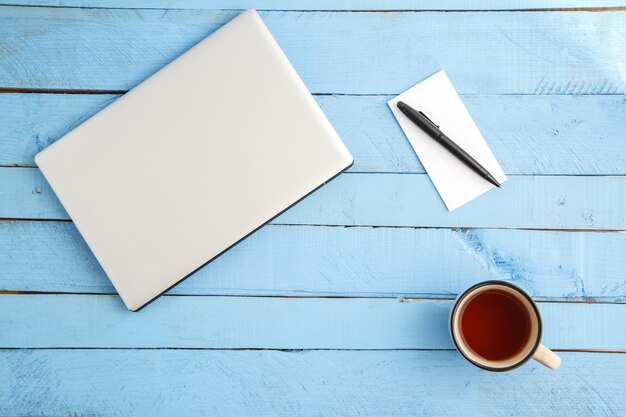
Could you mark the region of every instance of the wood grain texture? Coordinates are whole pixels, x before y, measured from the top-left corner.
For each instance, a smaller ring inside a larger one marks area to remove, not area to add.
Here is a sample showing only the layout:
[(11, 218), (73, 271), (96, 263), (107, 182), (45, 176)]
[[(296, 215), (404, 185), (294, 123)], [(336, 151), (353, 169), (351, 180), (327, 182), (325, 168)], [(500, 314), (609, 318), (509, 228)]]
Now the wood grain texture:
[(120, 0), (12, 0), (1, 4), (39, 6), (70, 7), (171, 9), (241, 9), (256, 8), (260, 10), (323, 10), (338, 11), (361, 10), (451, 10), (532, 10), (558, 8), (584, 8), (619, 7), (624, 5), (618, 1), (604, 0), (600, 1), (566, 0), (548, 0), (539, 2), (534, 0), (508, 0), (504, 1), (490, 0), (448, 0), (444, 1), (428, 0), (347, 0), (334, 1), (302, 0), (295, 1), (283, 0), (213, 0), (209, 2), (205, 0), (135, 0), (131, 2)]
[[(625, 270), (626, 233), (578, 233), (541, 231), (472, 229), (468, 230), (395, 228), (283, 226), (271, 225), (265, 227), (170, 291), (174, 294), (201, 295), (247, 295), (407, 297), (453, 297), (477, 281), (491, 279), (506, 280), (521, 285), (538, 300), (562, 300), (626, 301), (626, 279)], [(114, 289), (72, 223), (64, 222), (20, 222), (0, 221), (0, 290), (9, 291), (92, 293), (115, 294)]]
[(626, 413), (623, 385), (626, 365), (623, 355), (576, 353), (561, 353), (564, 365), (555, 373), (532, 361), (516, 371), (507, 373), (486, 373), (464, 362), (456, 352), (384, 351), (315, 351), (293, 352), (260, 351), (92, 350), (0, 350), (0, 415), (88, 416), (101, 415), (130, 416), (143, 415), (155, 417), (176, 415), (265, 416), (414, 416), (418, 414), (442, 416), (571, 416), (622, 415)]
[[(414, 415), (581, 416), (626, 415), (625, 362), (623, 354), (561, 352), (563, 367), (555, 373), (532, 362), (509, 374), (490, 374), (468, 365), (452, 348), (446, 328), (450, 300), (409, 300), (401, 297), (451, 297), (475, 281), (494, 278), (515, 282), (543, 300), (597, 300), (610, 304), (541, 302), (545, 344), (562, 349), (626, 351), (626, 284), (624, 272), (626, 234), (498, 229), (448, 229), (454, 227), (585, 229), (626, 229), (626, 179), (625, 175), (626, 12), (370, 13), (285, 12), (280, 10), (366, 9), (447, 10), (624, 6), (620, 4), (522, 0), (486, 1), (340, 0), (336, 2), (265, 0), (259, 2), (186, 0), (15, 0), (20, 4), (90, 8), (0, 7), (0, 89), (57, 89), (61, 91), (128, 90), (237, 14), (236, 10), (204, 11), (208, 8), (240, 9), (252, 6), (277, 10), (261, 14), (283, 48), (355, 156), (354, 172), (338, 178), (182, 284), (163, 297), (138, 314), (128, 313), (117, 296), (74, 294), (0, 294), (0, 348), (0, 388), (0, 416), (252, 415), (349, 416)], [(490, 193), (453, 214), (447, 212), (385, 105), (386, 99), (442, 68), (446, 70), (510, 178), (503, 191)], [(0, 221), (0, 290), (111, 293), (113, 289), (71, 222)], [(111, 94), (0, 94), (0, 165), (30, 165), (34, 154), (118, 96)], [(60, 220), (68, 217), (36, 168), (0, 168), (0, 217)], [(306, 224), (396, 226), (408, 227), (331, 227)], [(445, 349), (439, 352), (396, 349)], [(103, 10), (130, 7), (148, 10)]]
[[(275, 219), (273, 224), (356, 225), (426, 227), (486, 227), (626, 230), (626, 213), (622, 208), (626, 206), (626, 177), (540, 176), (510, 176), (503, 189), (491, 191), (453, 212), (448, 212), (426, 174), (348, 174), (341, 175)], [(37, 219), (69, 219), (66, 213), (38, 169), (0, 167), (0, 218)]]
[[(129, 312), (117, 296), (105, 295), (2, 294), (0, 300), (0, 348), (88, 347), (93, 348), (246, 348), (305, 349), (453, 349), (447, 326), (451, 300), (412, 300), (381, 298), (320, 298), (164, 296), (138, 313)], [(626, 321), (614, 319), (626, 315), (626, 304), (549, 303), (543, 302), (538, 304), (543, 318), (543, 343), (554, 349), (579, 349), (626, 350)]]
[[(620, 11), (597, 13), (559, 12), (531, 13), (522, 12), (466, 13), (443, 12), (405, 13), (373, 13), (279, 12), (261, 12), (262, 17), (312, 92), (323, 93), (394, 94), (404, 90), (441, 69), (445, 69), (460, 93), (469, 94), (626, 94), (626, 63), (623, 58), (626, 54), (626, 12)], [(239, 13), (235, 11), (82, 9), (2, 7), (0, 11), (0, 87), (13, 88), (127, 90), (146, 78)]]
[[(506, 173), (512, 174), (603, 175), (618, 175), (626, 173), (626, 142), (622, 139), (626, 128), (626, 96), (472, 96), (462, 97), (466, 105)], [(0, 165), (34, 165), (34, 155), (116, 99), (119, 95), (57, 94), (0, 94), (0, 142)], [(350, 96), (333, 95), (315, 97), (354, 156), (355, 163), (350, 172), (424, 173), (423, 168), (385, 103), (392, 96)]]

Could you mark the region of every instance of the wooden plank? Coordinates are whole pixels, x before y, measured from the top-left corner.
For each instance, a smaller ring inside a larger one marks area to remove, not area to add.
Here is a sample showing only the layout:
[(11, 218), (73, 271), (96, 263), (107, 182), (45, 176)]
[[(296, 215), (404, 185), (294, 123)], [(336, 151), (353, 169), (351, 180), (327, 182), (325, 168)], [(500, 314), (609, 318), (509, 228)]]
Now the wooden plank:
[(297, 352), (261, 351), (119, 350), (0, 350), (0, 415), (60, 415), (171, 416), (175, 415), (266, 416), (415, 416), (418, 409), (420, 415), (489, 416), (568, 416), (625, 415), (626, 403), (623, 386), (626, 363), (622, 354), (561, 353), (564, 365), (555, 373), (532, 361), (514, 372), (492, 373), (481, 371), (465, 362), (456, 352), (400, 351), (311, 351)]
[[(510, 176), (502, 190), (494, 190), (452, 212), (448, 213), (426, 174), (343, 174), (318, 190), (274, 220), (274, 224), (354, 225), (426, 227), (483, 227), (626, 230), (626, 177), (574, 176)], [(68, 219), (67, 215), (38, 169), (0, 167), (0, 218), (43, 219)]]
[(67, 214), (61, 205), (48, 184), (39, 171), (31, 168), (10, 168), (0, 167), (0, 207), (0, 218), (6, 218), (19, 217), (29, 218), (34, 217), (35, 213), (39, 213), (36, 217), (42, 219), (47, 218), (53, 218), (68, 219)]
[(532, 362), (511, 373), (488, 373), (474, 368), (453, 352), (395, 351), (316, 351), (294, 352), (266, 351), (88, 350), (6, 350), (0, 352), (0, 381), (0, 413), (4, 415), (142, 415), (155, 417), (178, 415), (262, 416), (287, 415), (310, 416), (415, 416), (417, 410), (423, 415), (489, 416), (571, 416), (624, 415), (626, 408), (623, 386), (626, 362), (621, 354), (562, 353), (563, 365), (556, 373)]
[[(626, 129), (626, 101), (623, 96), (532, 96), (528, 95), (470, 96), (462, 97), (468, 108), (507, 174), (617, 175), (626, 173), (626, 142), (622, 138)], [(0, 165), (34, 165), (34, 155), (89, 117), (116, 99), (119, 95), (55, 94), (0, 94), (0, 108), (5, 109), (0, 114)], [(392, 96), (350, 96), (333, 95), (315, 97), (353, 154), (355, 162), (351, 172), (377, 172), (424, 173), (423, 169), (385, 103)]]
[[(262, 229), (169, 292), (175, 294), (204, 295), (267, 295), (308, 296), (313, 295), (385, 297), (428, 297), (451, 298), (477, 281), (491, 279), (506, 280), (521, 285), (538, 300), (562, 300), (626, 301), (626, 281), (625, 270), (626, 233), (580, 233), (494, 229), (459, 230), (398, 228), (282, 226), (270, 225)], [(14, 222), (0, 222), (0, 290), (19, 291), (115, 294), (114, 289), (71, 222)]]
[[(291, 349), (449, 349), (453, 348), (448, 332), (449, 300), (413, 300), (381, 298), (320, 298), (164, 296), (138, 313), (129, 312), (118, 297), (109, 295), (3, 294), (0, 298), (0, 348), (17, 348), (87, 347), (92, 348), (259, 348)], [(548, 303), (539, 303), (543, 319), (543, 343), (555, 349), (583, 349), (626, 350), (626, 321), (613, 319), (626, 314), (626, 304)]]
[(584, 8), (619, 7), (624, 5), (619, 2), (607, 0), (598, 1), (568, 0), (551, 0), (539, 2), (532, 0), (508, 0), (504, 1), (486, 0), (479, 1), (475, 0), (449, 0), (445, 1), (427, 0), (344, 0), (329, 2), (321, 2), (317, 0), (300, 0), (296, 2), (285, 0), (213, 0), (209, 2), (202, 0), (135, 0), (131, 2), (120, 0), (13, 0), (1, 4), (39, 6), (72, 7), (119, 8), (164, 9), (198, 9), (203, 10), (226, 9), (241, 9), (256, 8), (260, 10), (289, 10), (300, 11), (313, 10), (345, 11), (354, 10), (364, 11), (377, 10), (524, 10), (538, 10), (560, 8)]
[[(625, 66), (626, 44), (626, 13), (619, 11), (596, 13), (562, 12), (529, 13), (523, 12), (432, 12), (416, 13), (408, 12), (370, 13), (288, 12), (262, 12), (262, 17), (310, 89), (317, 93), (391, 94), (400, 92), (440, 69), (445, 69), (460, 93), (471, 94), (626, 94)], [(127, 90), (150, 75), (238, 14), (238, 11), (84, 9), (1, 7), (0, 12), (0, 87), (17, 88)]]

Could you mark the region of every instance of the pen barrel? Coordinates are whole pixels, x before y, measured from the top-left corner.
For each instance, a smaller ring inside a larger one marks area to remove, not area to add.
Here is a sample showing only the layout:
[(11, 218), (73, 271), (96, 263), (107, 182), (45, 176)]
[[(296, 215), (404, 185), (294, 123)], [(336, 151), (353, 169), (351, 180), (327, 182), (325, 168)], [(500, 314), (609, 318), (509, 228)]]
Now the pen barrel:
[(436, 126), (435, 126), (430, 122), (418, 116), (413, 116), (415, 117), (410, 119), (423, 131), (429, 136), (435, 138), (439, 135), (443, 135)]
[(414, 123), (422, 130), (431, 137), (435, 138), (435, 137), (439, 132), (438, 127), (433, 124), (427, 117), (406, 104), (400, 101), (397, 105), (401, 112)]
[(438, 142), (451, 153), (460, 160), (465, 162), (467, 166), (480, 175), (484, 178), (490, 176), (488, 171), (470, 155), (466, 152), (453, 141), (443, 133), (439, 133), (434, 139)]
[(441, 144), (447, 150), (466, 165), (483, 178), (499, 188), (499, 183), (483, 166), (443, 133), (427, 116), (420, 111), (414, 109), (402, 101), (398, 101), (396, 105), (398, 109), (423, 131), (434, 140)]

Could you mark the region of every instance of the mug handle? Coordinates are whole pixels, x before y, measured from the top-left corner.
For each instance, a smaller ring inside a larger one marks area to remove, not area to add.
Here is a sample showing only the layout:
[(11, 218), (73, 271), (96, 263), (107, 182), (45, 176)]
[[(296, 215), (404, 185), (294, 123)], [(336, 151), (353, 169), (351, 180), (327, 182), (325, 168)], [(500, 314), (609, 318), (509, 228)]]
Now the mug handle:
[(558, 369), (561, 364), (561, 358), (555, 353), (546, 347), (542, 344), (539, 344), (538, 348), (533, 355), (533, 359), (534, 359), (543, 365), (553, 370)]

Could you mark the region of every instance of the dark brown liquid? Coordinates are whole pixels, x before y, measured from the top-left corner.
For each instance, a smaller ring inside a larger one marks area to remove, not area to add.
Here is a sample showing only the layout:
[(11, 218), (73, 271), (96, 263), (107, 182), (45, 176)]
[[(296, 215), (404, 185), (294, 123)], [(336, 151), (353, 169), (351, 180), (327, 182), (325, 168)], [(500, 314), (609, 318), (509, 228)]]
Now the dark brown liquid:
[(461, 336), (467, 345), (478, 355), (487, 360), (494, 361), (509, 359), (520, 353), (530, 338), (531, 324), (530, 314), (524, 304), (518, 298), (504, 291), (496, 289), (489, 289), (475, 296), (467, 302), (460, 314), (460, 322)]

